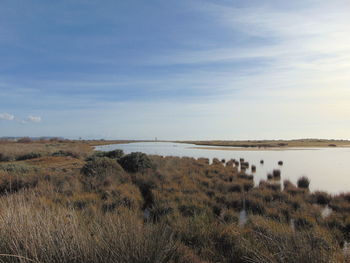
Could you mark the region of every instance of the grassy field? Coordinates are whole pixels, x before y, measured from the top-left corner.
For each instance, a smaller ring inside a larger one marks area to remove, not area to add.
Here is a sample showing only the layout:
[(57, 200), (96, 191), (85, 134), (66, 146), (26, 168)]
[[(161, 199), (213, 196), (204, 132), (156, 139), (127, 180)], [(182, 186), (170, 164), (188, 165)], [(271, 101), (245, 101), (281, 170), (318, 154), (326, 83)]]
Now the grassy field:
[[(268, 179), (254, 187), (253, 178), (248, 172), (251, 167), (243, 160), (214, 160), (210, 165), (208, 159), (149, 156), (139, 153), (125, 155), (120, 150), (103, 153), (93, 151), (93, 146), (112, 142), (51, 140), (30, 142), (0, 142), (0, 262), (178, 262), (182, 263), (239, 262), (349, 262), (348, 252), (343, 249), (350, 240), (350, 193), (330, 194), (323, 192), (310, 192), (308, 178), (301, 178), (296, 186), (288, 181), (281, 182), (277, 171)], [(332, 212), (325, 213), (327, 206)]]
[(246, 148), (278, 148), (301, 147), (350, 147), (350, 141), (346, 140), (333, 140), (311, 139), (300, 139), (296, 140), (258, 140), (236, 141), (221, 141), (217, 140), (211, 141), (178, 141), (184, 143), (189, 143), (198, 145), (215, 146), (221, 146), (226, 147), (226, 146)]

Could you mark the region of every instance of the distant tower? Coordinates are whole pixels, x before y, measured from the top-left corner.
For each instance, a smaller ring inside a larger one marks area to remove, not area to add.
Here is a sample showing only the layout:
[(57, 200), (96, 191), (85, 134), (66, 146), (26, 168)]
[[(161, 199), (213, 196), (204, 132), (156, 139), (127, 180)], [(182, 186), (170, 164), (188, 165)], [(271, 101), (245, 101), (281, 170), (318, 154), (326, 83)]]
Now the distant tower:
[(155, 139), (156, 143), (158, 140), (156, 136)]

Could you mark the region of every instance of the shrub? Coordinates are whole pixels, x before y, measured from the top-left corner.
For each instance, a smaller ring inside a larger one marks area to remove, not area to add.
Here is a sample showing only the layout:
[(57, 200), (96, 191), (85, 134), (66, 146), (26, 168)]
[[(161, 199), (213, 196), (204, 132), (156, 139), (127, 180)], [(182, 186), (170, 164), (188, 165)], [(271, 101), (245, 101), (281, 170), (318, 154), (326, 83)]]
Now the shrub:
[(41, 153), (33, 152), (25, 154), (24, 154), (17, 157), (16, 159), (17, 161), (31, 159), (38, 158), (42, 156)]
[(251, 169), (252, 172), (256, 172), (256, 167), (257, 166), (253, 165), (252, 164)]
[(101, 157), (99, 158), (95, 158), (89, 161), (82, 167), (81, 172), (84, 175), (88, 177), (94, 177), (98, 179), (103, 180), (109, 177), (116, 179), (120, 182), (125, 182), (129, 179), (127, 175), (117, 161), (106, 157)]
[(6, 175), (1, 175), (0, 180), (0, 193), (1, 195), (9, 193), (13, 193), (18, 191), (22, 189), (28, 189), (37, 186), (38, 182), (38, 178), (35, 176), (14, 176), (10, 174), (4, 174)]
[(62, 150), (52, 153), (52, 156), (59, 157), (68, 157), (79, 158), (79, 155), (78, 154), (71, 151), (67, 151)]
[(118, 159), (119, 159), (124, 156), (124, 154), (123, 150), (116, 149), (118, 150), (109, 151), (104, 153), (104, 156), (109, 158)]
[(146, 154), (139, 152), (135, 152), (124, 156), (118, 161), (121, 166), (127, 171), (132, 173), (141, 172), (148, 168), (152, 168), (152, 163), (148, 156)]
[(32, 141), (32, 139), (28, 137), (24, 137), (19, 139), (16, 141), (19, 143), (31, 143)]
[(317, 191), (313, 193), (312, 193), (310, 197), (312, 203), (316, 203), (320, 205), (324, 205), (329, 204), (330, 200), (331, 200), (331, 196), (327, 193), (325, 192)]
[(281, 178), (281, 171), (277, 169), (273, 170), (273, 178), (276, 180), (280, 180)]
[(302, 176), (304, 177), (299, 178), (297, 182), (297, 186), (300, 188), (308, 189), (309, 187), (310, 181), (306, 176)]
[(6, 155), (2, 153), (0, 153), (0, 162), (7, 162), (12, 160), (12, 158), (11, 157)]
[(117, 159), (117, 160), (124, 156), (124, 152), (122, 150), (116, 149), (118, 150), (108, 151), (98, 151), (93, 154), (93, 155), (88, 158), (88, 160), (90, 160), (97, 157), (109, 157), (107, 158)]
[(29, 166), (16, 164), (7, 164), (5, 165), (0, 165), (0, 195), (16, 192), (24, 188), (32, 188), (38, 185), (38, 177), (34, 174), (40, 170)]

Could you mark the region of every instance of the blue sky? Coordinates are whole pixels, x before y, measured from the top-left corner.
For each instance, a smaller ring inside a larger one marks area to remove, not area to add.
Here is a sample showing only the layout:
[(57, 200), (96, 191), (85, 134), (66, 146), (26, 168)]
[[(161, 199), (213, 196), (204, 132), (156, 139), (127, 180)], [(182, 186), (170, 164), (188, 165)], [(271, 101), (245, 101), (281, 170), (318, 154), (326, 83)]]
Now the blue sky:
[(0, 136), (62, 136), (70, 138), (151, 139), (155, 137), (162, 139), (263, 139), (316, 137), (321, 138), (350, 138), (350, 4), (348, 0), (321, 1), (311, 0), (284, 1), (172, 0), (127, 1), (67, 0), (55, 1), (33, 0), (2, 0), (0, 4)]

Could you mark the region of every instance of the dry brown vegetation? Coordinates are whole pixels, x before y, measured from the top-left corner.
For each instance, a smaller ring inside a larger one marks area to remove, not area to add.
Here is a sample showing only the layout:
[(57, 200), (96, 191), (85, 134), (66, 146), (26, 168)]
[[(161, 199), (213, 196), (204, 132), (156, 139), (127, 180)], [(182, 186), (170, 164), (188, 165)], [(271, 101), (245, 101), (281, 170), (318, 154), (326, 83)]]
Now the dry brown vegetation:
[[(0, 161), (0, 262), (178, 262), (182, 263), (201, 262), (348, 262), (342, 246), (350, 239), (350, 194), (345, 193), (333, 196), (323, 192), (311, 193), (304, 183), (300, 188), (286, 180), (282, 186), (278, 180), (261, 182), (258, 186), (254, 186), (253, 177), (240, 171), (237, 166), (241, 163), (234, 160), (221, 161), (216, 159), (211, 163), (206, 159), (149, 156), (139, 153), (122, 157), (119, 152), (93, 154), (92, 148), (93, 142), (45, 141), (44, 142), (0, 143), (0, 153), (13, 159)], [(322, 210), (327, 205), (334, 211), (328, 216), (322, 216)], [(34, 153), (38, 155), (16, 161), (17, 156)], [(246, 220), (242, 220), (242, 210), (248, 214)]]

